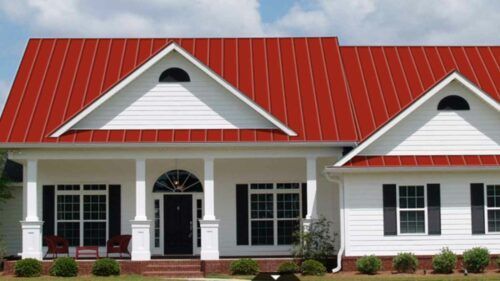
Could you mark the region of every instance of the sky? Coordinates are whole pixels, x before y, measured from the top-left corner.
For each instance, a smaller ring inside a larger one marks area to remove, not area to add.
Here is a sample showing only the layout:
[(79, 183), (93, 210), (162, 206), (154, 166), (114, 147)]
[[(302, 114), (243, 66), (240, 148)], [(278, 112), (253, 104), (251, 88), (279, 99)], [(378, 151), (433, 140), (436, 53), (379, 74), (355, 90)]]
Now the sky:
[(500, 0), (105, 0), (0, 0), (0, 110), (2, 109), (28, 39), (32, 37), (197, 37), (288, 36), (338, 36), (341, 45), (500, 45)]

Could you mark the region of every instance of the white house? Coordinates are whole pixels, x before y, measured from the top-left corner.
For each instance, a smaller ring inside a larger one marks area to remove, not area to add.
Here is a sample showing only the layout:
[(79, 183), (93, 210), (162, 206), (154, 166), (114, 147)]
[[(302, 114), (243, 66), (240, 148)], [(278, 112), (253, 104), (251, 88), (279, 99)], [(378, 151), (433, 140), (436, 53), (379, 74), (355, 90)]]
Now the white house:
[(420, 256), (434, 255), (445, 245), (457, 253), (474, 246), (487, 246), (492, 253), (500, 254), (500, 91), (499, 46), (467, 47), (356, 47), (339, 45), (336, 37), (308, 38), (62, 39), (30, 39), (0, 121), (0, 146), (9, 151), (9, 159), (23, 166), (22, 187), (15, 187), (15, 198), (3, 206), (1, 220), (10, 253), (42, 259), (47, 250), (42, 241), (43, 236), (56, 235), (69, 241), (71, 256), (81, 246), (98, 246), (101, 256), (106, 254), (106, 241), (116, 235), (131, 234), (131, 261), (190, 256), (209, 263), (232, 257), (276, 258), (290, 256), (292, 231), (322, 216), (333, 222), (332, 234), (336, 234), (337, 256), (346, 263), (366, 254), (392, 256), (402, 251), (411, 251)]

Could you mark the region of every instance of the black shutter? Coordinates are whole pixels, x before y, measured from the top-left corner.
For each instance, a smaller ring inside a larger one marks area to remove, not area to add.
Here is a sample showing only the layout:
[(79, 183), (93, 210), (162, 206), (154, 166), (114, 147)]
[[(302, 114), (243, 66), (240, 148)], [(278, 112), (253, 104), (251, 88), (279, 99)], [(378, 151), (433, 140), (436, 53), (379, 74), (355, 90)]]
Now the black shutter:
[(480, 183), (473, 183), (470, 185), (471, 199), (471, 212), (472, 230), (472, 234), (485, 234), (485, 227), (484, 204), (484, 184)]
[(43, 185), (42, 206), (42, 217), (44, 222), (43, 227), (43, 236), (54, 235), (55, 223), (55, 186), (51, 185)]
[(237, 245), (249, 245), (248, 229), (249, 225), (248, 210), (248, 184), (236, 184), (236, 210), (237, 214), (236, 219), (237, 243)]
[(307, 214), (307, 185), (306, 183), (302, 183), (301, 189), (302, 201), (302, 218), (305, 218)]
[(441, 235), (441, 223), (440, 200), (440, 184), (427, 184), (427, 193), (428, 215), (428, 234), (433, 235)]
[(108, 193), (109, 197), (109, 222), (108, 227), (109, 239), (115, 236), (121, 234), (121, 185), (109, 185), (109, 189)]
[(396, 204), (397, 200), (396, 195), (396, 184), (383, 184), (383, 207), (384, 229), (384, 235), (397, 235), (397, 216), (396, 211), (397, 213)]

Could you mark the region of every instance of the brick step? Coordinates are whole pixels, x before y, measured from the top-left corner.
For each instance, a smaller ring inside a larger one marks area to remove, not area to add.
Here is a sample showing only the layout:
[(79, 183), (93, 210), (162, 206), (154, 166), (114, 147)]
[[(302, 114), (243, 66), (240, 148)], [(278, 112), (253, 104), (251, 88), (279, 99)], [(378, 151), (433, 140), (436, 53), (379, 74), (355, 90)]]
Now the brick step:
[(145, 268), (149, 271), (201, 271), (201, 264), (192, 265), (190, 264), (148, 264)]
[(201, 261), (199, 260), (156, 260), (147, 261), (149, 265), (167, 265), (165, 264), (172, 265), (201, 265)]
[(156, 277), (175, 278), (200, 278), (204, 277), (202, 272), (200, 271), (146, 271), (141, 274), (148, 277)]

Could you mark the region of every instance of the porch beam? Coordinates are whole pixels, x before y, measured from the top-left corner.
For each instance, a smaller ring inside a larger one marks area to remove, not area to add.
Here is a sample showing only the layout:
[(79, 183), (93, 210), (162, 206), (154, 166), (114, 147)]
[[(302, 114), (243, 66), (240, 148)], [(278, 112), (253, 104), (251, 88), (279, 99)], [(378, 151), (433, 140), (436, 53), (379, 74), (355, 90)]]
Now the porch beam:
[(23, 196), (24, 198), (23, 203), (26, 211), (22, 213), (25, 214), (24, 220), (20, 222), (22, 230), (22, 258), (33, 258), (41, 260), (43, 255), (42, 250), (42, 231), (43, 221), (40, 221), (38, 214), (38, 190), (37, 185), (38, 169), (38, 164), (37, 160), (29, 159), (24, 166), (25, 178), (23, 185)]

